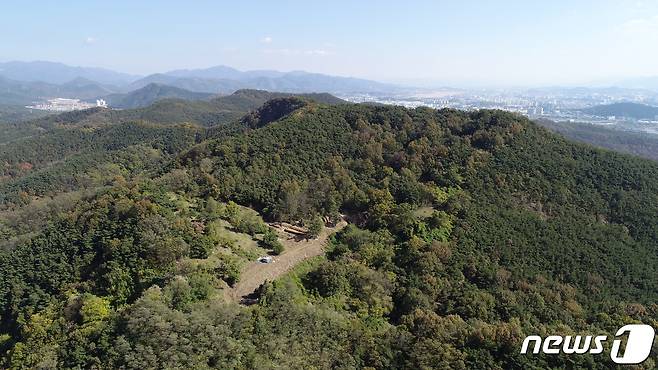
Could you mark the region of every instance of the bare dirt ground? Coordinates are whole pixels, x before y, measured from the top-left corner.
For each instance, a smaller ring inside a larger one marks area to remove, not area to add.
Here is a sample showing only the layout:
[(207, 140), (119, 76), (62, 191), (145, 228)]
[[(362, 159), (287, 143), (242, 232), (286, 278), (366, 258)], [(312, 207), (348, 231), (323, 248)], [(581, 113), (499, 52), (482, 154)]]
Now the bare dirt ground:
[(228, 300), (240, 303), (246, 295), (247, 296), (254, 292), (260, 285), (267, 281), (272, 281), (290, 270), (299, 263), (309, 258), (316, 256), (321, 255), (330, 235), (340, 230), (346, 226), (347, 222), (343, 220), (334, 227), (325, 227), (322, 231), (317, 239), (306, 240), (304, 239), (299, 240), (297, 236), (275, 229), (279, 235), (279, 239), (285, 247), (285, 251), (280, 256), (273, 256), (273, 262), (268, 264), (261, 263), (257, 261), (249, 262), (241, 272), (240, 280), (234, 287), (225, 289), (225, 293)]

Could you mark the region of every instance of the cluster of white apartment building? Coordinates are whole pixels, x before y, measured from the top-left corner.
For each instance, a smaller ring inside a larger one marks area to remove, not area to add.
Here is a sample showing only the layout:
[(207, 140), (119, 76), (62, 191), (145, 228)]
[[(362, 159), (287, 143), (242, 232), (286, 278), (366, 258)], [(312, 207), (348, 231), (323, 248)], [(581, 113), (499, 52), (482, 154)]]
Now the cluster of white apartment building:
[(107, 102), (102, 99), (98, 99), (94, 105), (94, 103), (84, 102), (79, 99), (57, 98), (49, 99), (48, 102), (35, 104), (36, 105), (27, 106), (27, 108), (33, 109), (53, 111), (62, 112), (70, 111), (81, 110), (87, 109), (95, 107), (107, 107)]

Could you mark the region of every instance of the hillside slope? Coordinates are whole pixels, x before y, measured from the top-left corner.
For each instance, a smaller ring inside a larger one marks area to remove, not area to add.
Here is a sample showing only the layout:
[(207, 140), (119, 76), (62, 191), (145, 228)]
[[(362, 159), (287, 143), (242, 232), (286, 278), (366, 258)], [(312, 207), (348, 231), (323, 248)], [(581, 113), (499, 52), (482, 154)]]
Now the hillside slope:
[(299, 94), (275, 93), (258, 90), (239, 90), (230, 95), (217, 97), (207, 101), (201, 100), (189, 100), (170, 98), (159, 100), (148, 106), (134, 109), (117, 110), (102, 108), (94, 108), (48, 116), (21, 124), (21, 128), (25, 130), (30, 127), (48, 130), (59, 127), (79, 127), (86, 126), (93, 127), (124, 122), (139, 121), (146, 121), (157, 124), (172, 124), (189, 123), (207, 127), (221, 125), (239, 119), (250, 111), (259, 107), (267, 101), (279, 97), (298, 96), (325, 104), (342, 104), (346, 102), (329, 94)]
[(25, 122), (0, 123), (0, 131), (5, 133), (0, 139), (0, 144), (26, 137), (37, 135), (58, 128), (64, 128), (97, 127), (119, 123), (139, 121), (147, 121), (155, 124), (168, 125), (185, 123), (198, 125), (204, 127), (217, 126), (236, 121), (251, 111), (259, 107), (268, 100), (282, 97), (297, 96), (321, 103), (330, 104), (346, 104), (346, 102), (329, 94), (299, 94), (275, 93), (259, 90), (239, 90), (230, 95), (222, 96), (206, 101), (166, 98), (155, 102), (145, 107), (121, 110), (98, 108), (48, 115), (44, 117)]
[(581, 110), (585, 113), (597, 116), (606, 117), (608, 116), (625, 117), (637, 119), (655, 119), (658, 114), (658, 107), (635, 103), (615, 103), (613, 104), (597, 106)]
[[(161, 367), (203, 368), (312, 367), (321, 368), (610, 368), (609, 356), (520, 355), (522, 338), (531, 334), (612, 334), (628, 322), (658, 323), (658, 269), (658, 163), (575, 144), (536, 125), (521, 116), (498, 111), (467, 112), (340, 104), (332, 106), (292, 97), (278, 97), (243, 119), (251, 128), (209, 138), (177, 155), (172, 163), (146, 178), (117, 183), (77, 204), (29, 239), (0, 254), (0, 328), (5, 335), (5, 364), (15, 367), (77, 367), (138, 368)], [(247, 216), (236, 203), (256, 209), (265, 219), (286, 221), (310, 228), (325, 219), (332, 223), (345, 215), (350, 224), (333, 237), (325, 258), (297, 266), (289, 275), (259, 288), (259, 303), (247, 309), (225, 301), (223, 290), (239, 281), (240, 261), (259, 256), (263, 249), (276, 241), (254, 214)], [(655, 367), (656, 349), (642, 367)], [(237, 239), (234, 232), (246, 232), (254, 238)]]
[(0, 104), (7, 105), (29, 105), (49, 99), (58, 97), (63, 98), (70, 98), (89, 99), (109, 94), (112, 90), (95, 82), (83, 79), (75, 79), (59, 85), (36, 81), (18, 81), (5, 78), (0, 75)]
[[(16, 228), (11, 234), (13, 240), (40, 227), (43, 221), (52, 217), (46, 212), (36, 215), (29, 211), (32, 203), (44, 209), (62, 206), (60, 197), (77, 197), (81, 191), (88, 192), (111, 183), (117, 178), (129, 179), (156, 172), (173, 156), (207, 136), (220, 137), (231, 132), (240, 132), (248, 126), (238, 119), (250, 110), (264, 103), (267, 99), (290, 95), (244, 90), (229, 96), (217, 98), (211, 102), (172, 100), (163, 100), (143, 109), (119, 111), (99, 108), (54, 115), (26, 123), (0, 124), (4, 142), (0, 142), (0, 230), (3, 223)], [(307, 97), (333, 103), (343, 102), (327, 94), (314, 94)], [(198, 123), (217, 124), (210, 130), (198, 125)], [(20, 225), (27, 217), (31, 217), (30, 222)], [(9, 211), (6, 216), (1, 211)]]
[(654, 134), (632, 131), (620, 130), (598, 125), (594, 125), (585, 123), (569, 122), (538, 121), (539, 124), (551, 130), (559, 133), (570, 139), (600, 147), (649, 159), (658, 160), (658, 135)]

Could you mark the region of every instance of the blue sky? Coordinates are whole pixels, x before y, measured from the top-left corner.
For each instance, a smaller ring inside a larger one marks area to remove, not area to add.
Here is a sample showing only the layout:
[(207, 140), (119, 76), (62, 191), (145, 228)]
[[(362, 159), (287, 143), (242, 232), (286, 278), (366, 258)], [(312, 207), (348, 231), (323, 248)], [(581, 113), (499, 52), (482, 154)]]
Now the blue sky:
[(134, 73), (145, 74), (179, 68), (195, 68), (222, 64), (244, 69), (301, 70), (390, 81), (460, 85), (545, 85), (601, 82), (629, 77), (658, 75), (658, 1), (615, 0), (491, 1), (271, 1), (108, 1), (7, 1), (0, 5), (0, 60), (50, 60), (75, 65), (96, 66)]

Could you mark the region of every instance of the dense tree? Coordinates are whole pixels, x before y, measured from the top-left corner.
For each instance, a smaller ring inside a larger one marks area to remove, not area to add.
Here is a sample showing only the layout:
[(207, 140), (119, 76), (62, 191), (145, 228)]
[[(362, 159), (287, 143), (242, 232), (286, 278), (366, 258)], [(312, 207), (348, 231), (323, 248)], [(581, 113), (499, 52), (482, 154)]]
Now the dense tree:
[[(658, 256), (655, 243), (658, 237), (658, 164), (571, 143), (516, 115), (497, 111), (470, 112), (357, 105), (330, 106), (294, 99), (280, 99), (265, 106), (231, 128), (213, 130), (213, 136), (187, 149), (173, 149), (174, 161), (138, 178), (120, 178), (81, 198), (50, 221), (18, 239), (16, 226), (6, 222), (0, 231), (15, 241), (0, 253), (0, 346), (5, 354), (2, 366), (21, 368), (465, 368), (610, 368), (608, 356), (520, 355), (520, 343), (527, 334), (612, 334), (625, 323), (639, 322), (656, 325), (658, 317)], [(245, 256), (266, 252), (255, 243), (277, 253), (282, 243), (262, 219), (304, 224), (312, 235), (322, 228), (323, 216), (335, 221), (344, 213), (350, 224), (332, 237), (324, 257), (300, 264), (287, 275), (258, 289), (259, 304), (244, 308), (226, 300), (223, 289), (239, 281)], [(656, 365), (655, 350), (641, 368), (651, 368)], [(37, 191), (26, 184), (26, 199)]]
[(315, 214), (308, 223), (308, 232), (307, 234), (309, 238), (317, 238), (320, 234), (324, 225), (324, 223), (322, 219), (319, 215)]

